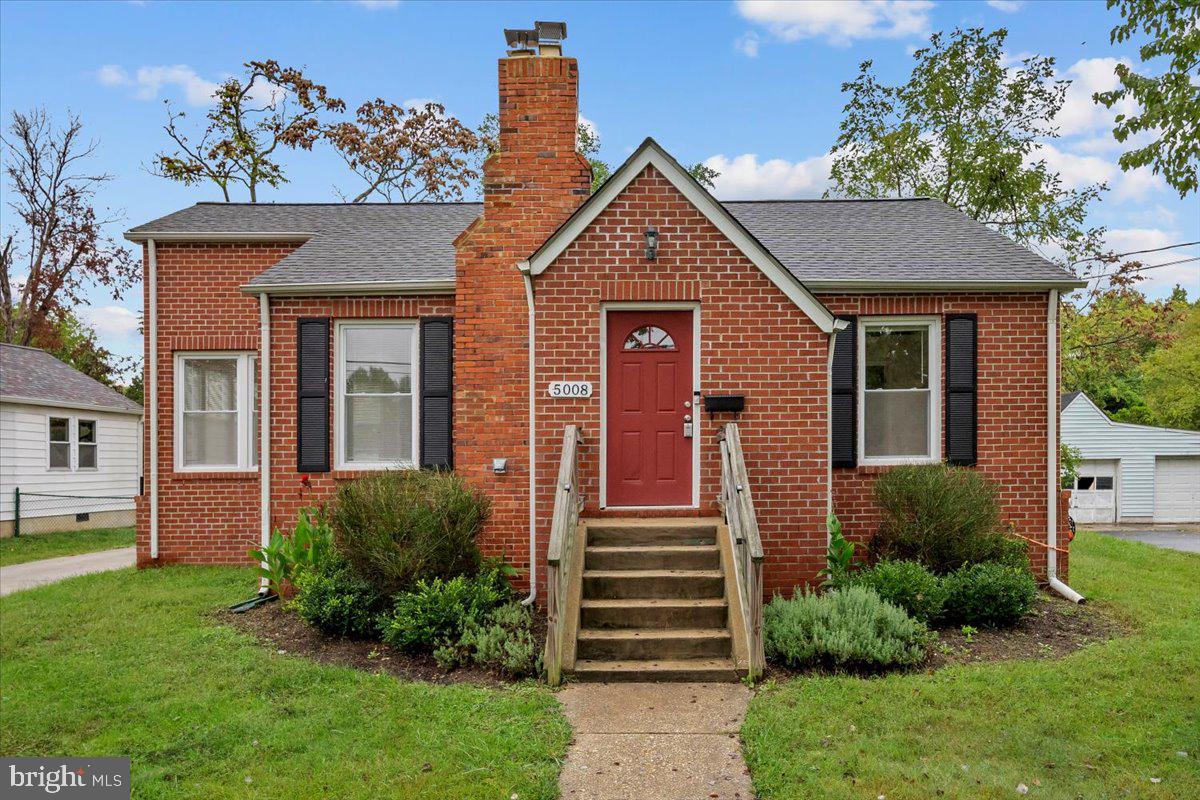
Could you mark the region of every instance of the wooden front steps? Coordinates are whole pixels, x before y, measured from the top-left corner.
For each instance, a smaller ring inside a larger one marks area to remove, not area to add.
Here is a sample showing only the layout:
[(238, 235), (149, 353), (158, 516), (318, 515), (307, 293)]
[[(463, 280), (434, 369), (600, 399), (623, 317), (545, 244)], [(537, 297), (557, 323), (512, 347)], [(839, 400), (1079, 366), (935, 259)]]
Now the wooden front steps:
[(730, 625), (726, 568), (719, 544), (719, 519), (658, 518), (581, 520), (583, 559), (577, 633), (569, 669), (579, 681), (735, 681), (740, 677)]

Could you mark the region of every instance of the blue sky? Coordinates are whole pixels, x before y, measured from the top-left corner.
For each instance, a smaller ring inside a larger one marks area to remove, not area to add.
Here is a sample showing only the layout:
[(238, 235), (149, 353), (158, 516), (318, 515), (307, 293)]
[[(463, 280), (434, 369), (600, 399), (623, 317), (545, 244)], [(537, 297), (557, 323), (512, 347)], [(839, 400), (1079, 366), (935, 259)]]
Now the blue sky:
[[(200, 117), (212, 85), (251, 59), (271, 58), (300, 67), (353, 106), (379, 95), (389, 100), (434, 99), (471, 125), (496, 107), (495, 60), (503, 52), (503, 27), (528, 27), (536, 18), (568, 21), (567, 53), (580, 59), (582, 113), (602, 135), (604, 159), (619, 163), (646, 135), (653, 135), (683, 162), (705, 161), (722, 172), (715, 191), (721, 198), (818, 197), (826, 184), (828, 157), (843, 107), (840, 83), (853, 78), (860, 61), (872, 58), (883, 81), (903, 81), (911, 68), (911, 52), (933, 31), (962, 26), (1007, 27), (1010, 53), (1054, 56), (1061, 74), (1075, 81), (1059, 121), (1065, 136), (1044, 152), (1071, 186), (1106, 180), (1111, 191), (1093, 211), (1092, 223), (1110, 228), (1110, 244), (1122, 252), (1200, 239), (1200, 198), (1181, 199), (1148, 172), (1122, 174), (1115, 162), (1121, 151), (1110, 135), (1112, 113), (1091, 104), (1090, 92), (1109, 88), (1115, 59), (1136, 59), (1136, 43), (1112, 47), (1108, 34), (1117, 17), (1100, 2), (1027, 2), (665, 3), (435, 3), (374, 1), (368, 2), (0, 2), (0, 112), (42, 106), (61, 119), (68, 109), (80, 115), (99, 148), (95, 166), (116, 176), (99, 199), (109, 207), (123, 210), (129, 227), (200, 200), (220, 199), (214, 187), (182, 187), (147, 174), (144, 167), (165, 143), (163, 99)], [(324, 201), (337, 199), (334, 188), (354, 185), (341, 162), (327, 150), (288, 156), (289, 183), (262, 200)], [(105, 344), (120, 353), (141, 354), (136, 328), (140, 289), (117, 302), (98, 289), (81, 313), (96, 326)], [(1200, 262), (1150, 271), (1143, 290), (1158, 296), (1178, 282), (1200, 295)], [(1200, 254), (1194, 247), (1146, 258), (1160, 262)]]

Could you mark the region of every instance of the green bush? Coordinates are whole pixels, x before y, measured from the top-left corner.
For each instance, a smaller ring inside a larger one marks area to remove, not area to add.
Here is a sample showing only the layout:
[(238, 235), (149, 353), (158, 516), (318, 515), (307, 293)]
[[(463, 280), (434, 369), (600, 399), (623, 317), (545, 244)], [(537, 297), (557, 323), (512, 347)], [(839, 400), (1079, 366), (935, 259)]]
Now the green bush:
[(916, 560), (940, 576), (966, 565), (996, 560), (1003, 555), (1006, 538), (1002, 533), (996, 486), (974, 470), (942, 464), (898, 466), (879, 476), (875, 484), (876, 502), (882, 512), (881, 526), (870, 542), (871, 560)]
[(277, 594), (281, 593), (284, 582), (294, 582), (300, 572), (321, 567), (333, 554), (333, 535), (325, 509), (321, 507), (306, 507), (299, 510), (297, 523), (291, 535), (285, 535), (278, 529), (274, 530), (267, 545), (249, 550), (249, 555), (259, 562), (258, 574), (267, 580), (270, 587)]
[(299, 593), (292, 605), (300, 617), (321, 630), (337, 635), (367, 638), (377, 635), (377, 617), (386, 607), (385, 598), (368, 582), (355, 575), (348, 562), (336, 554), (321, 568), (303, 570), (297, 574), (296, 583)]
[(872, 589), (884, 600), (903, 609), (916, 620), (928, 624), (934, 624), (940, 617), (948, 594), (942, 579), (915, 561), (882, 561), (872, 567), (858, 572), (852, 578), (852, 583)]
[(399, 649), (412, 652), (432, 652), (443, 647), (456, 645), (470, 626), (484, 624), (493, 609), (510, 598), (511, 590), (503, 569), (493, 566), (474, 576), (459, 576), (446, 580), (439, 578), (419, 581), (413, 590), (396, 595), (393, 612), (381, 621), (382, 640)]
[(1030, 563), (1028, 553), (1028, 544), (1023, 540), (1005, 536), (994, 562), (1026, 572), (1030, 571)]
[(790, 599), (775, 597), (764, 610), (764, 648), (768, 659), (796, 668), (818, 665), (844, 669), (875, 671), (891, 667), (912, 666), (923, 662), (929, 633), (924, 625), (908, 616), (901, 608), (884, 601), (872, 590), (861, 586), (852, 586), (833, 590), (819, 595), (805, 592)]
[(532, 627), (533, 619), (529, 609), (516, 602), (510, 602), (494, 609), (488, 616), (484, 624), (469, 626), (459, 641), (460, 652), (477, 664), (497, 668), (514, 677), (534, 676), (540, 672), (542, 648), (534, 635)]
[(1006, 627), (1016, 624), (1031, 608), (1036, 598), (1037, 586), (1028, 569), (1020, 569), (998, 563), (983, 563), (962, 568), (945, 578), (948, 595), (944, 612), (951, 623), (975, 626)]
[(491, 508), (485, 495), (470, 486), (456, 473), (424, 470), (394, 470), (348, 482), (340, 486), (332, 519), (337, 547), (359, 574), (387, 596), (413, 588), (417, 582), (475, 574), (483, 563), (476, 541)]

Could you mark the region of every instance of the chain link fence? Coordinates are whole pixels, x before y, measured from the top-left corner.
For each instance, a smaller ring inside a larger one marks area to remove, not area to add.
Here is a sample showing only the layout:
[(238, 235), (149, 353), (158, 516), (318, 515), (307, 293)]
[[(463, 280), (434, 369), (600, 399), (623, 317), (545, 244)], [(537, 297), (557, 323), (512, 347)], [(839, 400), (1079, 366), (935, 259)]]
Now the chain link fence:
[(13, 490), (11, 501), (11, 513), (5, 513), (3, 523), (5, 535), (19, 536), (109, 528), (133, 527), (135, 523), (135, 499), (133, 495), (112, 495), (96, 496), (25, 492), (18, 488)]

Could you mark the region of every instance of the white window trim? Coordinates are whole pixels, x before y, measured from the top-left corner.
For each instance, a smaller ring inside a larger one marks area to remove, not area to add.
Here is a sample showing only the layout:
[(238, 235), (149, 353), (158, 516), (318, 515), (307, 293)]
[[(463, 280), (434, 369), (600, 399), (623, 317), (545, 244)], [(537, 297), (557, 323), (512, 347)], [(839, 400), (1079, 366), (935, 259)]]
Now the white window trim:
[[(251, 397), (250, 383), (257, 376), (250, 374), (250, 360), (257, 354), (253, 351), (200, 351), (196, 352), (178, 352), (174, 354), (173, 386), (174, 390), (174, 423), (173, 427), (174, 471), (182, 473), (201, 472), (257, 473), (259, 468), (250, 464), (250, 436), (255, 435), (251, 428), (251, 416), (249, 404)], [(220, 465), (183, 465), (183, 414), (185, 387), (184, 370), (186, 361), (201, 360), (224, 360), (237, 359), (236, 396), (238, 460), (236, 464)]]
[[(50, 413), (46, 417), (46, 468), (47, 472), (62, 473), (75, 471), (76, 460), (74, 451), (75, 435), (75, 419), (69, 414)], [(51, 465), (51, 444), (64, 444), (68, 444), (68, 465), (64, 467), (56, 467)], [(64, 442), (51, 440), (51, 419), (67, 419), (67, 425), (68, 439)]]
[[(942, 397), (941, 372), (941, 319), (936, 316), (877, 316), (879, 317), (859, 317), (857, 335), (857, 389), (856, 408), (857, 447), (860, 465), (877, 466), (936, 463), (941, 461), (941, 419)], [(885, 456), (867, 457), (865, 453), (865, 349), (867, 328), (885, 325), (906, 326), (924, 325), (929, 328), (929, 376), (930, 396), (928, 428), (929, 435), (928, 456)]]
[[(419, 320), (410, 318), (381, 318), (377, 319), (354, 319), (336, 320), (334, 327), (335, 368), (334, 373), (334, 415), (335, 469), (341, 471), (368, 471), (392, 469), (416, 469), (419, 464), (420, 436), (420, 329)], [(345, 446), (344, 424), (345, 414), (345, 349), (346, 337), (343, 332), (348, 328), (361, 328), (366, 327), (411, 327), (412, 369), (412, 449), (411, 458), (406, 461), (378, 462), (346, 461), (344, 452)]]
[[(96, 472), (100, 471), (100, 420), (95, 417), (77, 416), (72, 419), (71, 430), (74, 437), (73, 449), (75, 471)], [(91, 446), (95, 448), (96, 458), (94, 467), (84, 467), (80, 465), (79, 454), (83, 446)], [(79, 424), (83, 421), (90, 421), (93, 426), (93, 442), (87, 443), (79, 441)]]

